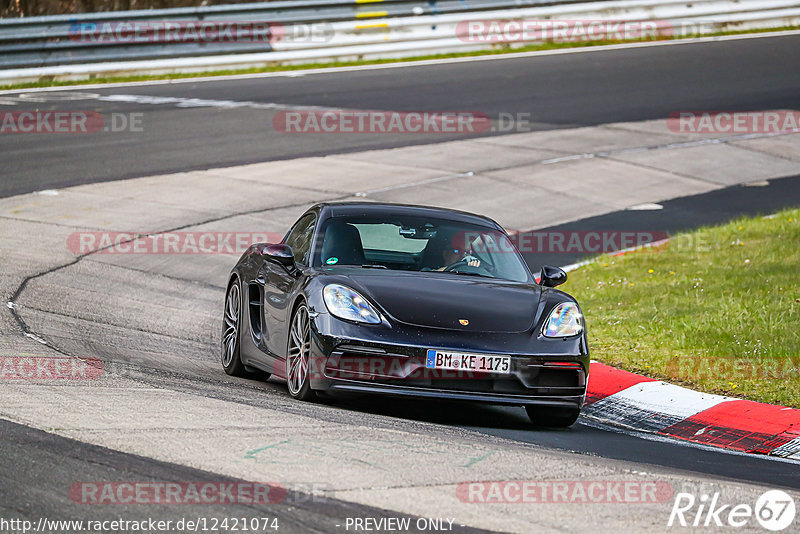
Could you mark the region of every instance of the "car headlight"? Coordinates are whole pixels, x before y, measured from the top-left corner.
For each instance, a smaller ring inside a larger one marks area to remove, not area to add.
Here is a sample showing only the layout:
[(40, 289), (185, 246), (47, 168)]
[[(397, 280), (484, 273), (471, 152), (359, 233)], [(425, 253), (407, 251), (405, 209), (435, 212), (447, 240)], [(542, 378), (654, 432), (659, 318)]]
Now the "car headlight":
[(345, 286), (336, 284), (330, 284), (325, 287), (323, 291), (324, 300), (327, 308), (330, 313), (335, 316), (344, 319), (359, 322), (363, 322), (371, 324), (378, 324), (382, 322), (379, 314), (370, 303), (355, 291)]
[(570, 302), (558, 304), (552, 311), (545, 325), (543, 332), (544, 336), (553, 338), (568, 337), (577, 335), (583, 332), (583, 320), (582, 315), (577, 305)]

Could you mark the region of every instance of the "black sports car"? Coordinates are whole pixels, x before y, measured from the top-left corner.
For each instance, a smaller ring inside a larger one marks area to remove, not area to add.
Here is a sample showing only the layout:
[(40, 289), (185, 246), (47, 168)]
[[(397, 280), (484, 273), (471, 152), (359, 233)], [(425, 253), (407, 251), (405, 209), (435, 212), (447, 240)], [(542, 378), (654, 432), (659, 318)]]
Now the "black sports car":
[(383, 394), (401, 397), (454, 399), (524, 406), (535, 425), (568, 427), (577, 419), (585, 397), (589, 357), (583, 314), (574, 298), (553, 288), (567, 280), (565, 271), (545, 265), (538, 284), (509, 237), (497, 223), (483, 216), (439, 208), (361, 202), (317, 204), (300, 217), (280, 244), (252, 244), (232, 270), (227, 288), (222, 339), (222, 363), (227, 374), (253, 377), (273, 374), (286, 379), (291, 397), (310, 401), (318, 391)]

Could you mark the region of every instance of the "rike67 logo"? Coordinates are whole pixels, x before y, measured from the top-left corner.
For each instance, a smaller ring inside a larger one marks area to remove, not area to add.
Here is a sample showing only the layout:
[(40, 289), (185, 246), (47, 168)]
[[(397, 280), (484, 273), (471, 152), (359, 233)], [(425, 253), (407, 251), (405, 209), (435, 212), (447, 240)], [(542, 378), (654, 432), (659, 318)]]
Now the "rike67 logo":
[(753, 527), (759, 525), (763, 528), (775, 532), (782, 531), (793, 525), (796, 513), (794, 498), (782, 490), (769, 490), (759, 497), (754, 506), (744, 503), (734, 504), (721, 502), (719, 491), (712, 495), (702, 494), (698, 499), (694, 494), (681, 492), (677, 494), (668, 521), (668, 526), (693, 527), (709, 527), (713, 528), (726, 527), (740, 528), (747, 526)]

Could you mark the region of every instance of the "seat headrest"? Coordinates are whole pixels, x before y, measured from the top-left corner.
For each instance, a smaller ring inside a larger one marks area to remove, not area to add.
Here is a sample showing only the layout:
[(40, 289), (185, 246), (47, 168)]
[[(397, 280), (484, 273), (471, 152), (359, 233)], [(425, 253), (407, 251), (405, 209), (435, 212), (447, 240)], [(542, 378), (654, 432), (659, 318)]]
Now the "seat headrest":
[(365, 262), (363, 247), (360, 234), (356, 227), (348, 223), (336, 221), (331, 221), (328, 226), (325, 232), (322, 249), (322, 262), (325, 263), (330, 258), (337, 258), (337, 264), (350, 265), (363, 265)]

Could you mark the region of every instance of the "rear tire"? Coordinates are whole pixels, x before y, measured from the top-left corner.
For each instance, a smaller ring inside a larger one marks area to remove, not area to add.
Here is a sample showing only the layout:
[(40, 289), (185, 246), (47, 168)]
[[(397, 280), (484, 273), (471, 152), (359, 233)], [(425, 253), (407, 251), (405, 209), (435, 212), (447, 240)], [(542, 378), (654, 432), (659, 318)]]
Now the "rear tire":
[(309, 370), (310, 372), (311, 330), (309, 313), (305, 304), (300, 304), (292, 316), (292, 320), (289, 332), (289, 338), (287, 347), (286, 368), (286, 376), (289, 393), (293, 398), (303, 401), (310, 401), (316, 399), (316, 394), (310, 387)]
[(545, 427), (564, 428), (569, 427), (575, 423), (580, 414), (580, 409), (574, 408), (559, 407), (539, 406), (525, 406), (526, 411), (532, 423), (536, 426)]
[(242, 304), (241, 291), (238, 280), (234, 280), (230, 285), (226, 297), (222, 332), (221, 355), (221, 361), (223, 368), (228, 375), (245, 378), (266, 380), (270, 375), (265, 372), (249, 370), (241, 361), (240, 354), (240, 343), (242, 316), (243, 308)]

